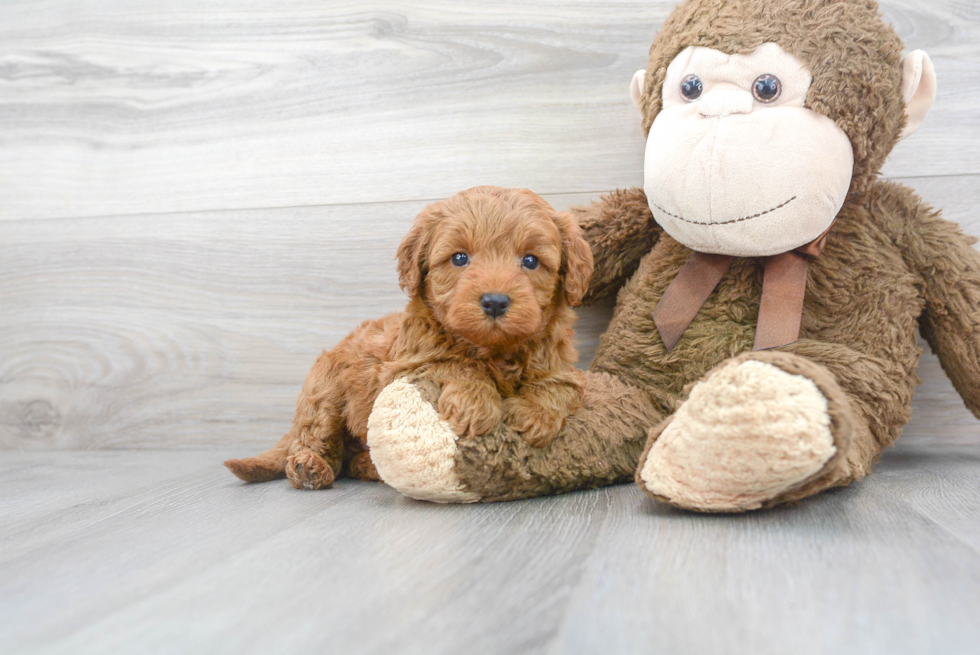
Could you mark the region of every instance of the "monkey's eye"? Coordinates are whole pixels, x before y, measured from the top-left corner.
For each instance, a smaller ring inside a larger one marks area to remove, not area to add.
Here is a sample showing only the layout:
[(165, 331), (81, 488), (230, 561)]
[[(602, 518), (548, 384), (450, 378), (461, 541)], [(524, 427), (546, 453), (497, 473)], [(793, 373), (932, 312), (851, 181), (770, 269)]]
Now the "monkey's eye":
[(776, 100), (781, 94), (782, 86), (780, 80), (772, 74), (765, 74), (760, 76), (754, 81), (752, 89), (755, 99), (763, 103), (770, 103)]
[(522, 261), (522, 266), (527, 269), (532, 270), (536, 269), (539, 265), (539, 261), (537, 257), (529, 254), (524, 257)]
[(702, 82), (698, 76), (692, 74), (687, 76), (681, 83), (681, 95), (688, 101), (693, 101), (698, 99), (703, 93), (703, 86)]
[(460, 252), (451, 255), (451, 262), (454, 266), (458, 267), (462, 267), (467, 265), (469, 261), (467, 254)]

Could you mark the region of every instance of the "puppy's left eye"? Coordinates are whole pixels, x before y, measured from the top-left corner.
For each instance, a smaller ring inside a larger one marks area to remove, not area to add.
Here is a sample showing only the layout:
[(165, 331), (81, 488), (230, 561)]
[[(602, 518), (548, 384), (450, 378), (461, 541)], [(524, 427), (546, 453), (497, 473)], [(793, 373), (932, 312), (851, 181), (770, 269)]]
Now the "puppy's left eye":
[(527, 269), (532, 270), (536, 269), (539, 265), (539, 261), (537, 257), (533, 255), (526, 255), (522, 261), (522, 266)]
[(460, 252), (452, 255), (451, 261), (454, 266), (461, 267), (466, 266), (469, 260), (468, 257), (465, 253)]

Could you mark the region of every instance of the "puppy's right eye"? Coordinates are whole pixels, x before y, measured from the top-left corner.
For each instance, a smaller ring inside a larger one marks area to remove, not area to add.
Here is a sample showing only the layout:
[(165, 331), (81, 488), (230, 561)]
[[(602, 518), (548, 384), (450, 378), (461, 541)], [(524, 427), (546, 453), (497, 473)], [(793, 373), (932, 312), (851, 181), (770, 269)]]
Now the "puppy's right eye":
[(469, 260), (467, 254), (460, 252), (452, 255), (451, 261), (454, 266), (461, 267), (467, 265)]

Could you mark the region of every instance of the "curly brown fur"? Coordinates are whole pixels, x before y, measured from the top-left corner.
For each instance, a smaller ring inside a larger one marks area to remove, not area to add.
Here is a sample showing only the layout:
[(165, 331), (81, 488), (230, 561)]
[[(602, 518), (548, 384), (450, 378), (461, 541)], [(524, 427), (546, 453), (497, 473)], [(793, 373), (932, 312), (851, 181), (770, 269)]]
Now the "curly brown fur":
[[(572, 330), (574, 315), (570, 307), (582, 302), (593, 267), (592, 253), (571, 216), (559, 213), (531, 191), (479, 186), (425, 208), (398, 249), (399, 281), (411, 298), (405, 311), (363, 323), (334, 349), (321, 355), (305, 381), (291, 430), (273, 448), (256, 457), (224, 463), (240, 479), (263, 482), (285, 473), (296, 488), (326, 488), (342, 475), (378, 481), (366, 444), (368, 417), (379, 392), (390, 382), (406, 373), (442, 385), (438, 411), (461, 436), (473, 437), (493, 430), (503, 417), (533, 447), (547, 446), (582, 401), (582, 382), (573, 365), (577, 359)], [(486, 293), (506, 296), (508, 305), (500, 316), (492, 316), (483, 305)], [(527, 254), (537, 258), (537, 266), (522, 265)], [(459, 252), (468, 256), (464, 266), (453, 258)]]

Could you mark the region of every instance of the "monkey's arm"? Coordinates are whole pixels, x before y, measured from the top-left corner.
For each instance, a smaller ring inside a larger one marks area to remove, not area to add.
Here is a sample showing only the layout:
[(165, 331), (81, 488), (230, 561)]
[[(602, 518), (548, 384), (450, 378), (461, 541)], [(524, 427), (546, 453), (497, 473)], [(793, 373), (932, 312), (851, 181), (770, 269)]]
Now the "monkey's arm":
[(618, 190), (606, 195), (590, 206), (574, 208), (570, 211), (578, 221), (584, 237), (591, 247), (595, 265), (589, 289), (584, 299), (584, 304), (591, 305), (615, 294), (636, 270), (642, 257), (650, 251), (662, 233), (649, 208), (645, 194), (639, 187), (625, 190)]
[(906, 260), (921, 277), (925, 292), (926, 308), (920, 320), (920, 332), (940, 359), (942, 366), (970, 411), (980, 419), (980, 254), (971, 246), (978, 240), (964, 234), (957, 225), (941, 218), (938, 212), (927, 206), (907, 188), (889, 189), (892, 201), (900, 200), (902, 206), (899, 211), (902, 229), (898, 239)]

